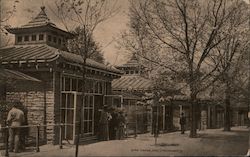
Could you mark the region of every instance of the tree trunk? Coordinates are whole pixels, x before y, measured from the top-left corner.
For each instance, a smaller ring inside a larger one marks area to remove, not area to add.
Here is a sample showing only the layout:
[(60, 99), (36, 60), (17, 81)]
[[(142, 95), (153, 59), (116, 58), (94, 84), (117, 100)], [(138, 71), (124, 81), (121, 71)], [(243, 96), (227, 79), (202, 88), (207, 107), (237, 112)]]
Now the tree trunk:
[(230, 85), (228, 81), (227, 82), (226, 84), (227, 88), (226, 86), (225, 97), (225, 104), (224, 119), (224, 131), (230, 131), (231, 129), (231, 127), (230, 122), (231, 124), (230, 115)]
[(189, 137), (191, 138), (195, 138), (197, 135), (197, 117), (196, 119), (197, 113), (196, 115), (197, 107), (197, 102), (196, 98), (197, 99), (195, 94), (191, 94), (191, 101), (190, 99), (191, 107), (191, 112), (189, 113), (191, 113), (190, 117), (191, 115), (191, 120), (190, 133)]

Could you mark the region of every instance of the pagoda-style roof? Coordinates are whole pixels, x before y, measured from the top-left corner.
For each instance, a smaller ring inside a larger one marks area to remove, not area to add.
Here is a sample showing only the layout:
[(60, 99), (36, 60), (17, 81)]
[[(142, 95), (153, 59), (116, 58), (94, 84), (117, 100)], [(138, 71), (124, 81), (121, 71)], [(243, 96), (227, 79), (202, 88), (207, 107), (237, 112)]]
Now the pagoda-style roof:
[(142, 66), (140, 65), (138, 60), (135, 54), (133, 54), (130, 60), (126, 63), (122, 65), (116, 67), (119, 68), (137, 68)]
[(121, 78), (113, 80), (112, 83), (112, 89), (115, 90), (124, 91), (128, 90), (133, 91), (139, 91), (152, 90), (153, 86), (151, 80), (145, 78), (139, 75), (125, 75), (121, 77)]
[(36, 17), (26, 24), (21, 27), (24, 28), (29, 28), (34, 27), (43, 26), (48, 24), (53, 26), (56, 27), (56, 25), (54, 23), (50, 22), (50, 20), (47, 15), (45, 11), (45, 7), (43, 7), (45, 6), (41, 7), (41, 11), (40, 12)]
[[(81, 65), (83, 64), (83, 60), (82, 56), (68, 52), (60, 50), (45, 44), (36, 44), (34, 45), (23, 45), (17, 46), (19, 45), (15, 45), (12, 47), (4, 48), (0, 49), (0, 62), (1, 60), (2, 64), (17, 63), (21, 64), (29, 62), (38, 62), (36, 63), (43, 62), (51, 62), (60, 59)], [(97, 62), (91, 59), (87, 59), (86, 63), (87, 67), (91, 67), (96, 69), (100, 69), (106, 71), (118, 74), (122, 74), (122, 71), (119, 70), (113, 67), (110, 67), (103, 64)]]
[(65, 35), (69, 38), (73, 37), (73, 34), (64, 30), (63, 30), (59, 28), (53, 23), (50, 20), (47, 15), (45, 11), (45, 6), (41, 7), (41, 11), (40, 12), (36, 17), (26, 24), (20, 27), (11, 28), (7, 28), (8, 32), (15, 34), (21, 33), (23, 32), (27, 33), (28, 32), (32, 32), (36, 30), (45, 31), (49, 30), (53, 30), (61, 33)]

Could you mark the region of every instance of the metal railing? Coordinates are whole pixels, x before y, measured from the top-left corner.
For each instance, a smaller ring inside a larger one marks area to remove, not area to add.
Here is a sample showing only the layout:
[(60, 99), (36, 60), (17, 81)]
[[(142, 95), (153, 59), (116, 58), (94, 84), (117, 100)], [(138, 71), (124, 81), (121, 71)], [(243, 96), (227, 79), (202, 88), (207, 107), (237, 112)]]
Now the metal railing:
[[(0, 131), (4, 133), (5, 141), (5, 157), (9, 157), (9, 129), (14, 128), (36, 128), (35, 147), (36, 152), (40, 152), (40, 146), (39, 148), (40, 138), (40, 132), (42, 127), (59, 127), (59, 148), (62, 149), (63, 147), (63, 127), (69, 126), (73, 126), (75, 124), (71, 124), (61, 123), (60, 124), (56, 124), (42, 125), (25, 125), (17, 127), (6, 126), (4, 127), (0, 127)], [(138, 133), (138, 124), (135, 122), (130, 122), (128, 123), (127, 124), (126, 131), (128, 134), (128, 129), (134, 128), (133, 129), (133, 131), (132, 136), (133, 134), (135, 139), (136, 138)], [(148, 124), (143, 124), (146, 126), (148, 126)]]
[(63, 142), (62, 144), (63, 136), (62, 138), (63, 132), (62, 133), (63, 127), (68, 126), (73, 126), (73, 124), (60, 123), (62, 124), (57, 124), (41, 125), (26, 125), (15, 127), (10, 126), (0, 127), (1, 132), (3, 132), (5, 137), (5, 157), (9, 157), (9, 129), (16, 128), (36, 128), (36, 139), (35, 146), (36, 144), (35, 148), (36, 152), (40, 152), (40, 146), (39, 148), (40, 138), (40, 131), (41, 127), (51, 127), (49, 126), (55, 127), (59, 127), (59, 148), (62, 149), (63, 147)]

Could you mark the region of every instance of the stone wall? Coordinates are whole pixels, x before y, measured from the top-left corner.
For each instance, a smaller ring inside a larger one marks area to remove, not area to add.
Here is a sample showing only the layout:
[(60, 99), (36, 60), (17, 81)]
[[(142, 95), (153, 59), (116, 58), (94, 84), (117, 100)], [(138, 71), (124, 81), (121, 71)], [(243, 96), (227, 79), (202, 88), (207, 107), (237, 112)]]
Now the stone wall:
[[(58, 82), (60, 86), (60, 81), (53, 79), (53, 73), (45, 73), (38, 75), (36, 73), (35, 77), (43, 81), (41, 82), (19, 81), (14, 84), (10, 87), (7, 88), (6, 96), (6, 100), (11, 102), (18, 101), (22, 102), (25, 107), (27, 107), (28, 113), (28, 124), (31, 125), (43, 124), (48, 125), (52, 125), (58, 122), (58, 115), (60, 116), (59, 108), (55, 110), (55, 103), (59, 104), (57, 95), (57, 101), (55, 101), (55, 96), (56, 98), (54, 87), (55, 89), (54, 82)], [(58, 134), (54, 126), (50, 126), (46, 127), (40, 127), (41, 133), (40, 131), (41, 138), (46, 140), (48, 144), (49, 143), (55, 143), (55, 139), (57, 134)], [(35, 137), (36, 128), (30, 128), (30, 135)]]

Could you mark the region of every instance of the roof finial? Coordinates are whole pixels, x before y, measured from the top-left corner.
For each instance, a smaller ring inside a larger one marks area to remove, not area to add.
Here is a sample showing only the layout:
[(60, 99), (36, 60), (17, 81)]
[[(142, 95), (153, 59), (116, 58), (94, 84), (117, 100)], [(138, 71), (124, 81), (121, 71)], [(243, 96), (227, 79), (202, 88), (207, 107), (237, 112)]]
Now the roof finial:
[(45, 6), (41, 6), (41, 10), (44, 11), (45, 10)]

